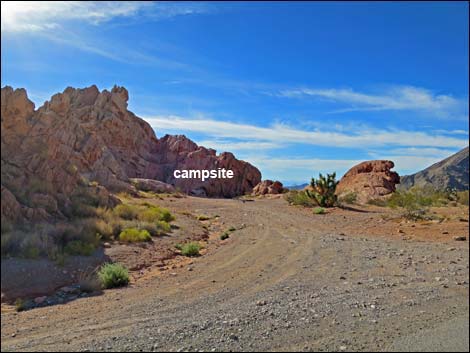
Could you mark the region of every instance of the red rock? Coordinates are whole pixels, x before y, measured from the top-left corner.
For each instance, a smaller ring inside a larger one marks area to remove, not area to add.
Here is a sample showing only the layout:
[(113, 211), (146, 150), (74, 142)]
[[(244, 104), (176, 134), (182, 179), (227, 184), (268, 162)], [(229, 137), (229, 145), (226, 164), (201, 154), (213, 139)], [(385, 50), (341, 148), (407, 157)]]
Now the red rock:
[(282, 182), (269, 180), (264, 180), (255, 186), (253, 189), (252, 195), (259, 196), (259, 195), (274, 194), (279, 194), (283, 192), (284, 190)]
[(342, 178), (337, 186), (336, 194), (340, 197), (352, 192), (357, 194), (357, 202), (361, 203), (365, 203), (370, 200), (383, 198), (392, 193), (396, 190), (395, 185), (400, 183), (400, 178), (398, 174), (391, 170), (394, 166), (393, 161), (383, 160), (375, 160), (373, 161), (366, 161), (359, 164), (350, 169)]
[[(2, 179), (1, 196), (2, 203), (1, 210), (2, 218), (14, 221), (65, 217), (72, 204), (71, 195), (78, 190), (85, 189), (100, 199), (103, 204), (112, 206), (119, 202), (111, 193), (117, 191), (136, 192), (129, 179), (154, 179), (161, 182), (160, 186), (168, 184), (190, 194), (214, 197), (232, 197), (248, 193), (262, 179), (259, 170), (246, 162), (238, 160), (230, 152), (217, 155), (216, 151), (199, 146), (184, 136), (168, 136), (158, 139), (150, 125), (127, 110), (128, 91), (124, 88), (115, 86), (111, 91), (104, 90), (100, 92), (95, 85), (84, 89), (68, 88), (53, 97), (37, 110), (28, 98), (24, 89), (1, 88), (1, 175)], [(172, 172), (176, 169), (215, 169), (220, 168), (233, 169), (235, 177), (231, 179), (205, 180), (174, 179)]]

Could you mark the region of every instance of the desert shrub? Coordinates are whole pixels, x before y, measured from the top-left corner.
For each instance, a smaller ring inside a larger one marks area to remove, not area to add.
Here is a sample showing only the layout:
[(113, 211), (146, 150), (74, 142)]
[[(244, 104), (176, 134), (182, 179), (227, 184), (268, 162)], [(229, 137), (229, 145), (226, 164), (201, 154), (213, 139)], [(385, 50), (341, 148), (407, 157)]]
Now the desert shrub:
[(285, 198), (289, 204), (307, 207), (312, 207), (316, 205), (316, 202), (309, 197), (308, 196), (305, 191), (292, 190), (285, 195)]
[(176, 249), (181, 251), (183, 246), (183, 244), (179, 243), (177, 245), (176, 243), (174, 247), (176, 248)]
[(385, 199), (372, 199), (367, 201), (367, 204), (382, 207), (386, 207), (387, 205), (387, 200)]
[(467, 191), (461, 191), (456, 193), (457, 195), (457, 201), (461, 204), (469, 206), (469, 190), (465, 190)]
[(138, 214), (138, 210), (137, 207), (129, 204), (118, 204), (113, 210), (116, 215), (121, 218), (127, 220), (131, 220), (136, 219)]
[(202, 221), (208, 220), (212, 217), (205, 215), (198, 215), (197, 218), (197, 220)]
[(104, 239), (111, 239), (115, 233), (115, 228), (112, 223), (108, 223), (102, 219), (96, 219), (95, 222), (96, 233), (97, 233)]
[(17, 298), (15, 301), (14, 306), (15, 304), (15, 309), (18, 313), (19, 312), (26, 310), (27, 305), (26, 301), (20, 298)]
[(221, 234), (220, 238), (221, 240), (225, 240), (229, 238), (230, 236), (228, 232), (225, 232)]
[(325, 214), (326, 212), (324, 208), (322, 207), (316, 207), (318, 208), (314, 208), (313, 211), (314, 214)]
[(121, 287), (127, 285), (129, 282), (129, 274), (127, 269), (123, 265), (116, 263), (107, 263), (100, 268), (98, 272), (98, 277), (101, 283), (102, 287), (107, 289), (112, 288)]
[(137, 216), (138, 219), (143, 221), (152, 222), (160, 221), (169, 222), (173, 221), (175, 218), (170, 212), (169, 210), (165, 208), (161, 208), (154, 206), (150, 205), (145, 209), (144, 210), (139, 212)]
[(333, 207), (337, 202), (336, 187), (339, 182), (340, 181), (336, 181), (336, 173), (329, 174), (325, 177), (320, 172), (319, 179), (311, 178), (310, 189), (305, 191), (308, 197), (315, 200), (316, 204), (322, 207)]
[(172, 227), (167, 221), (161, 220), (156, 222), (157, 228), (162, 232), (166, 233), (170, 232)]
[(348, 193), (340, 197), (339, 202), (341, 203), (350, 204), (354, 204), (357, 200), (357, 193), (353, 192), (348, 192)]
[(233, 226), (232, 226), (227, 230), (230, 232), (232, 232), (236, 230), (237, 229)]
[(432, 187), (413, 187), (408, 190), (395, 192), (388, 198), (387, 203), (388, 206), (393, 208), (400, 207), (407, 209), (417, 209), (422, 207), (443, 206), (456, 198), (456, 193), (450, 190), (446, 191), (437, 190)]
[(149, 232), (146, 229), (140, 230), (136, 228), (127, 228), (122, 231), (119, 235), (119, 240), (125, 242), (140, 242), (149, 241), (151, 240), (151, 236)]
[(175, 219), (174, 215), (172, 215), (168, 209), (164, 208), (160, 208), (160, 221), (163, 221), (168, 223), (174, 221)]
[(76, 256), (88, 256), (92, 255), (96, 248), (94, 244), (92, 243), (87, 243), (83, 241), (79, 240), (72, 240), (66, 244), (64, 248), (64, 252), (69, 255)]
[(78, 284), (80, 288), (81, 291), (87, 293), (91, 293), (99, 291), (101, 288), (101, 283), (96, 273), (96, 271), (92, 271), (90, 272), (80, 272), (78, 278)]
[(200, 254), (201, 246), (199, 243), (195, 242), (191, 242), (189, 243), (183, 244), (181, 247), (181, 253), (183, 256), (192, 257), (199, 256)]
[(142, 221), (149, 222), (155, 222), (159, 220), (160, 220), (161, 214), (159, 207), (151, 206), (146, 209), (138, 213), (137, 218)]

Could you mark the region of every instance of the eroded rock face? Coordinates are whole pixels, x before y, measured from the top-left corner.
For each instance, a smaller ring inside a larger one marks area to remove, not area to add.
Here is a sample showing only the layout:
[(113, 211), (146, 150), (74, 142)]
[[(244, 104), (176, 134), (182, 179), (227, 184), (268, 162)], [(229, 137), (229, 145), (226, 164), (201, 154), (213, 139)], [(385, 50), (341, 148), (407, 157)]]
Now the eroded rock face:
[(349, 193), (356, 193), (357, 197), (357, 202), (361, 203), (365, 203), (370, 200), (383, 198), (396, 190), (396, 184), (400, 184), (400, 178), (398, 174), (391, 170), (394, 166), (393, 161), (383, 160), (375, 160), (373, 161), (366, 161), (359, 164), (350, 169), (342, 178), (337, 186), (336, 193), (339, 197)]
[[(96, 188), (98, 183), (107, 191), (135, 191), (129, 178), (156, 179), (179, 188), (184, 192), (214, 197), (232, 197), (250, 192), (261, 179), (260, 172), (248, 163), (237, 160), (230, 152), (217, 155), (215, 151), (200, 146), (183, 136), (167, 136), (158, 140), (150, 125), (127, 110), (128, 93), (125, 88), (115, 86), (111, 91), (105, 90), (100, 92), (95, 85), (84, 89), (68, 88), (54, 96), (36, 111), (25, 90), (5, 87), (1, 91), (1, 159), (2, 217), (29, 218), (33, 213), (46, 218), (51, 214), (60, 215), (63, 209), (70, 205), (70, 197), (79, 187)], [(193, 180), (173, 180), (174, 169), (215, 169), (219, 167), (231, 168), (235, 175), (234, 179), (205, 181)], [(97, 192), (107, 200), (101, 189), (92, 191)], [(116, 200), (109, 197), (109, 204)]]
[(130, 178), (131, 184), (141, 191), (159, 193), (172, 193), (176, 191), (173, 185), (168, 184), (157, 180), (152, 179)]
[(263, 181), (256, 185), (253, 190), (252, 195), (258, 196), (263, 195), (271, 194), (271, 195), (283, 193), (284, 189), (282, 183), (278, 181), (267, 180), (263, 180)]

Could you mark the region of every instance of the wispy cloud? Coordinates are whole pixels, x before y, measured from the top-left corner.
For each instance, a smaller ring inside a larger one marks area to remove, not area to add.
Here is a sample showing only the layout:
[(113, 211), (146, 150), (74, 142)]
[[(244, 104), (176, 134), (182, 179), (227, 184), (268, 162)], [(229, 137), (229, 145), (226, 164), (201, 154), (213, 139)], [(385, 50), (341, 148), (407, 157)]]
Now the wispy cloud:
[(112, 45), (109, 45), (109, 40), (100, 40), (98, 35), (90, 36), (81, 26), (71, 26), (72, 23), (85, 24), (93, 27), (108, 23), (115, 19), (126, 18), (126, 24), (132, 19), (143, 21), (157, 21), (179, 16), (212, 12), (215, 8), (203, 3), (193, 3), (189, 2), (182, 4), (170, 2), (120, 1), (1, 1), (1, 27), (2, 35), (7, 34), (24, 34), (44, 39), (57, 44), (70, 47), (115, 61), (128, 64), (157, 66), (164, 69), (194, 70), (193, 66), (177, 60), (165, 58), (163, 55), (151, 54), (133, 47), (124, 46), (118, 41), (112, 41)]
[(220, 152), (227, 151), (232, 152), (260, 150), (270, 150), (282, 148), (285, 144), (273, 142), (253, 141), (231, 141), (216, 139), (211, 140), (199, 140), (197, 141), (199, 145), (206, 146), (215, 149)]
[(333, 110), (333, 113), (338, 113), (354, 111), (377, 111), (384, 110), (407, 111), (420, 111), (435, 116), (446, 118), (461, 119), (468, 118), (468, 101), (463, 99), (458, 99), (450, 95), (440, 94), (436, 94), (429, 90), (424, 88), (409, 86), (396, 86), (379, 93), (369, 93), (359, 92), (352, 89), (338, 89), (334, 88), (324, 89), (305, 88), (281, 90), (278, 94), (279, 97), (292, 98), (304, 98), (306, 97), (322, 99), (337, 103), (342, 103), (347, 105), (347, 107)]
[(159, 20), (179, 16), (208, 12), (212, 8), (205, 4), (188, 2), (182, 4), (170, 2), (124, 1), (1, 1), (1, 32), (41, 32), (60, 27), (67, 21), (78, 21), (96, 25), (118, 18), (129, 18), (140, 15), (152, 20)]
[(274, 124), (268, 127), (262, 127), (248, 124), (244, 124), (208, 119), (194, 119), (175, 116), (156, 116), (143, 118), (158, 130), (159, 126), (165, 126), (166, 130), (185, 132), (195, 132), (218, 138), (228, 138), (246, 141), (262, 141), (276, 143), (304, 144), (322, 146), (363, 148), (377, 146), (425, 146), (446, 148), (462, 148), (468, 144), (467, 139), (414, 131), (367, 129), (357, 130), (351, 133), (332, 131), (315, 131), (303, 130), (280, 124)]

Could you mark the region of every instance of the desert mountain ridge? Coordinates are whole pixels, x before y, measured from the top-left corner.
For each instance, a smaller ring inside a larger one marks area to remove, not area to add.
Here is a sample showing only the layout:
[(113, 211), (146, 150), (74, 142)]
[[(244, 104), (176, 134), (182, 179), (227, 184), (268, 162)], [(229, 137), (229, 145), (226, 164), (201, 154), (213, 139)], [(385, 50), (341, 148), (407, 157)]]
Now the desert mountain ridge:
[[(123, 87), (114, 86), (111, 90), (100, 91), (96, 85), (81, 89), (68, 87), (61, 93), (56, 94), (36, 110), (25, 89), (14, 89), (8, 86), (1, 88), (1, 216), (12, 221), (45, 219), (52, 215), (61, 217), (72, 211), (76, 199), (83, 199), (91, 195), (105, 204), (111, 205), (116, 202), (109, 191), (132, 191), (131, 179), (150, 179), (169, 184), (189, 194), (211, 197), (232, 197), (248, 193), (261, 181), (261, 174), (258, 169), (247, 162), (239, 160), (230, 152), (217, 154), (215, 150), (199, 146), (183, 135), (166, 135), (159, 139), (150, 125), (127, 109), (128, 91)], [(194, 179), (175, 179), (172, 172), (176, 169), (211, 169), (224, 168), (233, 170), (235, 176), (231, 179), (215, 179), (203, 181)]]
[(401, 177), (401, 188), (407, 189), (413, 186), (417, 186), (422, 187), (427, 186), (431, 186), (437, 189), (455, 189), (459, 191), (468, 190), (469, 188), (469, 147), (467, 147), (445, 159), (432, 165), (425, 169), (414, 174)]

